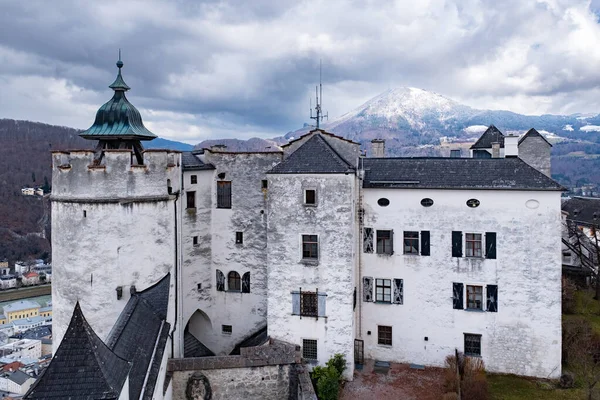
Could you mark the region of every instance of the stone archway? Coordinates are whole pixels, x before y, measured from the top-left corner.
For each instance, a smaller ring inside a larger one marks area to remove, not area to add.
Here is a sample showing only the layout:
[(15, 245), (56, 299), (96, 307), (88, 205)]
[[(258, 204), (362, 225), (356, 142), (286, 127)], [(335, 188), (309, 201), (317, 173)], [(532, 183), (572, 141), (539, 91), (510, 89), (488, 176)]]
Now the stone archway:
[(184, 357), (199, 357), (216, 355), (204, 344), (206, 340), (212, 333), (212, 322), (206, 313), (199, 309), (190, 317), (184, 332)]

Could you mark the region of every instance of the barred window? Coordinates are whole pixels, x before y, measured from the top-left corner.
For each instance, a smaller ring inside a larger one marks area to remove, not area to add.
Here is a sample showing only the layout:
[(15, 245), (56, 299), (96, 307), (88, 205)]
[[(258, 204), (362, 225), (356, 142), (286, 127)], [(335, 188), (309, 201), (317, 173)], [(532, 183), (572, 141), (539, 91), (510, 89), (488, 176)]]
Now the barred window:
[(413, 231), (404, 231), (404, 254), (414, 254), (419, 255), (419, 232)]
[(391, 279), (376, 279), (376, 302), (386, 302), (391, 303)]
[(464, 333), (464, 354), (470, 356), (481, 356), (481, 335), (477, 334), (470, 334)]
[(231, 181), (217, 181), (217, 208), (231, 208), (232, 204), (231, 197), (232, 196), (231, 191)]
[(392, 344), (392, 327), (390, 326), (378, 326), (378, 344), (391, 346)]
[(470, 233), (466, 233), (465, 248), (466, 246), (466, 257), (482, 257), (482, 234)]
[(302, 259), (318, 259), (318, 239), (317, 235), (302, 235)]
[(317, 355), (317, 340), (311, 339), (303, 339), (303, 344), (302, 348), (303, 354), (303, 358), (307, 360), (317, 360), (318, 356)]
[(318, 317), (318, 297), (316, 292), (300, 292), (300, 316)]
[(475, 286), (467, 285), (467, 309), (483, 310), (483, 290), (482, 286)]
[(228, 290), (231, 291), (241, 291), (241, 281), (239, 273), (235, 271), (231, 271), (228, 275)]

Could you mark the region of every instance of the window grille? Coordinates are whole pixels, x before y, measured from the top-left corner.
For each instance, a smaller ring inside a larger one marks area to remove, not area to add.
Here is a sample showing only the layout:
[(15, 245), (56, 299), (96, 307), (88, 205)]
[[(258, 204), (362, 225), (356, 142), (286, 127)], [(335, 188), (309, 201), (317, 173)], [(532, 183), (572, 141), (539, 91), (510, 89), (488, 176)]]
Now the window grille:
[(232, 204), (231, 197), (231, 181), (217, 181), (217, 208), (231, 208)]
[(378, 344), (391, 346), (392, 344), (392, 327), (390, 326), (378, 326)]
[(470, 356), (481, 356), (481, 335), (475, 334), (470, 334), (464, 333), (464, 354)]
[(466, 257), (482, 257), (482, 234), (467, 233), (465, 242), (466, 252)]
[(302, 259), (318, 259), (318, 239), (317, 235), (302, 235)]
[(311, 339), (303, 339), (303, 345), (302, 349), (303, 353), (303, 358), (307, 360), (316, 360), (318, 359), (317, 352), (317, 340)]
[(318, 317), (318, 296), (316, 292), (300, 292), (300, 315), (303, 316), (314, 317)]

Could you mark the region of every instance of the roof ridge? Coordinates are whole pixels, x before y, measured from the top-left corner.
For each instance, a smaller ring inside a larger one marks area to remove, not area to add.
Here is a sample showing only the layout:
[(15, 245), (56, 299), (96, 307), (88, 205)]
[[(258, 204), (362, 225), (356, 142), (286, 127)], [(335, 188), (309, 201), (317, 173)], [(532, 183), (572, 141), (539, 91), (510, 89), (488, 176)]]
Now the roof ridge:
[(538, 131), (534, 128), (531, 128), (519, 139), (518, 144), (519, 145), (528, 137), (536, 137), (534, 136), (540, 137), (548, 144), (552, 147), (554, 146)]
[(314, 136), (318, 136), (326, 145), (329, 150), (329, 151), (333, 153), (334, 158), (337, 158), (338, 161), (341, 161), (342, 165), (349, 168), (355, 168), (347, 162), (328, 142), (321, 134), (320, 132)]

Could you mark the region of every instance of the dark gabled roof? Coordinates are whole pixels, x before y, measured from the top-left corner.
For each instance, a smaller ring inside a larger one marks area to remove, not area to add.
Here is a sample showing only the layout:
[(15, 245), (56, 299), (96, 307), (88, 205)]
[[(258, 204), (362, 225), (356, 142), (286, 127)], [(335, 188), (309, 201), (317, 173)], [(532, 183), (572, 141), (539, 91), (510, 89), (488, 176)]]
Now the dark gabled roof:
[(322, 129), (313, 129), (297, 138), (292, 140), (285, 144), (281, 145), (282, 148), (284, 148), (316, 132), (335, 138), (354, 144), (359, 145), (361, 144), (359, 143), (351, 140), (334, 134), (326, 131)]
[(211, 170), (216, 168), (211, 164), (206, 164), (197, 156), (203, 152), (199, 151), (186, 151), (182, 152), (182, 162), (183, 170), (189, 170), (187, 171), (198, 170)]
[(19, 385), (21, 385), (25, 383), (28, 379), (32, 378), (31, 376), (19, 370), (16, 370), (8, 376), (8, 380), (9, 379)]
[(526, 138), (531, 137), (539, 137), (543, 139), (548, 145), (552, 147), (552, 144), (542, 135), (534, 128), (531, 128), (528, 132), (519, 139), (518, 144), (519, 146)]
[(517, 157), (482, 159), (474, 158), (363, 158), (365, 173), (363, 188), (397, 188), (440, 189), (484, 189), (507, 190), (565, 190), (558, 183), (533, 168)]
[(492, 143), (496, 143), (496, 142), (500, 143), (500, 147), (504, 149), (504, 136), (500, 130), (493, 125), (490, 125), (486, 131), (482, 135), (469, 149), (492, 149)]
[(113, 353), (97, 336), (85, 319), (78, 302), (62, 341), (49, 366), (31, 388), (24, 398), (29, 399), (58, 399), (81, 400), (114, 399), (118, 398), (131, 365), (127, 361)]
[(354, 168), (339, 155), (327, 142), (321, 135), (321, 133), (316, 133), (297, 149), (286, 159), (272, 169), (267, 173), (274, 174), (330, 174), (354, 172)]
[(170, 274), (168, 274), (154, 285), (143, 291), (132, 295), (111, 331), (107, 340), (107, 345), (118, 356), (131, 362), (132, 366), (129, 376), (129, 399), (139, 399), (146, 382), (143, 398), (152, 397), (159, 370), (153, 366), (162, 359), (164, 353), (166, 341), (170, 326), (166, 321), (168, 306), (170, 283)]
[(596, 226), (600, 225), (600, 198), (580, 197), (574, 197), (562, 203), (562, 210), (569, 214), (567, 219), (577, 221), (578, 225)]

